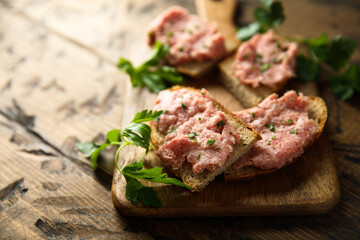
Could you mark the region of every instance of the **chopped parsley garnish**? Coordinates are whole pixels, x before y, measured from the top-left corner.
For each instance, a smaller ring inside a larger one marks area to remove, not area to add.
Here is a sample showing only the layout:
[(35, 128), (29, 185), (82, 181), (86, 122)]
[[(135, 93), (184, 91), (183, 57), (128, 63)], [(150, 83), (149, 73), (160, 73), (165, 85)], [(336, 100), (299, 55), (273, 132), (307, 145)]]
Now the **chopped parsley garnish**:
[(247, 146), (249, 144), (245, 144), (245, 143), (241, 146)]
[(244, 53), (243, 58), (248, 59), (249, 58), (249, 54), (245, 54)]
[(270, 131), (275, 132), (275, 127), (273, 123), (271, 124), (268, 123), (264, 125), (267, 127), (268, 127)]
[(200, 159), (201, 154), (198, 154), (197, 159), (196, 157), (197, 160)]
[(299, 129), (295, 129), (295, 130), (290, 131), (290, 134), (297, 134), (298, 130)]
[(198, 139), (195, 139), (191, 141), (194, 143), (199, 142), (196, 140)]
[(221, 147), (216, 147), (215, 150), (219, 150), (220, 148)]
[(166, 36), (168, 37), (172, 37), (174, 35), (173, 32), (167, 32)]
[(213, 145), (215, 142), (215, 140), (208, 139), (207, 141), (207, 145)]
[(230, 134), (232, 134), (231, 130), (229, 133)]
[(225, 122), (221, 120), (219, 121), (221, 122), (217, 123), (217, 128), (221, 127), (219, 126), (224, 126), (225, 124)]
[(173, 132), (177, 130), (176, 129), (173, 125), (170, 131), (168, 131), (168, 134)]
[(200, 135), (198, 134), (199, 133), (193, 132), (189, 134), (188, 135), (190, 139), (195, 138), (193, 137)]
[(271, 141), (270, 139), (267, 143), (267, 145), (270, 145)]
[(292, 124), (292, 120), (290, 119), (285, 123), (289, 125)]
[(180, 46), (178, 50), (181, 52), (183, 52), (183, 47), (181, 45), (181, 48)]
[(254, 120), (255, 118), (255, 113), (253, 112), (252, 111), (251, 115), (253, 118)]
[(274, 134), (272, 137), (272, 139), (275, 139), (276, 138)]
[(262, 58), (263, 56), (259, 53), (256, 54), (257, 58)]
[(136, 206), (139, 202), (146, 206), (161, 207), (162, 205), (160, 199), (155, 195), (158, 193), (151, 188), (144, 185), (139, 180), (168, 184), (179, 186), (192, 190), (193, 188), (174, 178), (168, 178), (166, 173), (162, 173), (162, 168), (158, 167), (149, 169), (144, 169), (143, 162), (134, 162), (127, 165), (122, 169), (118, 165), (118, 159), (120, 151), (125, 147), (129, 145), (133, 145), (144, 148), (148, 154), (150, 143), (151, 127), (144, 122), (158, 119), (162, 112), (163, 111), (151, 111), (146, 110), (137, 113), (131, 123), (122, 130), (116, 129), (109, 131), (106, 136), (105, 142), (101, 145), (95, 145), (97, 149), (91, 148), (84, 148), (82, 144), (78, 145), (79, 150), (90, 157), (94, 170), (97, 166), (97, 162), (100, 152), (102, 151), (111, 145), (118, 146), (115, 156), (115, 165), (121, 174), (125, 177), (126, 183), (125, 193), (126, 199), (130, 201)]
[(182, 103), (181, 106), (184, 111), (186, 108), (186, 107), (185, 103)]
[(201, 118), (199, 116), (198, 120), (201, 121)]
[(203, 92), (200, 93), (204, 96), (206, 94)]
[(260, 71), (263, 72), (269, 69), (272, 65), (270, 63), (266, 63), (262, 65), (261, 64)]

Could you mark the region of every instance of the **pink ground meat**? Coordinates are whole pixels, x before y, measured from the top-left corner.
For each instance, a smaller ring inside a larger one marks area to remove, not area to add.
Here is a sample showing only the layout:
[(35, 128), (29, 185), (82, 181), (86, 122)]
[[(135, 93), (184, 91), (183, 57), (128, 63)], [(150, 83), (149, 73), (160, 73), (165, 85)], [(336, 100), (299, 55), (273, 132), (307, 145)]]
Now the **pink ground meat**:
[(234, 74), (241, 82), (254, 88), (255, 88), (261, 85), (267, 86), (273, 88), (285, 82), (289, 79), (295, 76), (295, 72), (296, 56), (298, 51), (298, 47), (296, 43), (286, 42), (279, 43), (278, 37), (276, 35), (273, 30), (270, 30), (264, 34), (256, 34), (248, 41), (242, 43), (238, 49), (233, 67)]
[(175, 65), (191, 62), (199, 62), (219, 59), (227, 55), (226, 53), (224, 37), (218, 32), (216, 24), (212, 24), (201, 21), (197, 16), (189, 14), (187, 10), (181, 7), (176, 6), (168, 9), (162, 13), (150, 23), (148, 30), (148, 42), (151, 47), (156, 41), (169, 44), (170, 48), (169, 54), (167, 60), (170, 64)]
[(203, 88), (201, 93), (185, 89), (173, 91), (166, 90), (159, 93), (154, 110), (164, 110), (165, 112), (160, 116), (159, 121), (154, 121), (153, 124), (160, 131), (167, 134), (164, 144), (157, 151), (158, 156), (164, 161), (169, 164), (175, 169), (181, 168), (186, 161), (192, 164), (194, 174), (198, 174), (202, 172), (206, 169), (212, 171), (219, 167), (222, 167), (233, 154), (234, 146), (240, 141), (240, 137), (235, 128), (228, 124), (224, 113), (215, 109), (212, 103), (209, 93)]
[(260, 133), (263, 139), (259, 141), (242, 157), (232, 166), (235, 170), (244, 166), (253, 166), (262, 169), (267, 169), (280, 168), (291, 162), (293, 158), (300, 156), (303, 152), (305, 147), (311, 140), (313, 135), (316, 131), (317, 127), (313, 120), (308, 118), (308, 98), (300, 94), (298, 97), (295, 91), (289, 91), (280, 98), (275, 94), (270, 95), (257, 106), (252, 108), (235, 113), (240, 119), (247, 123)]

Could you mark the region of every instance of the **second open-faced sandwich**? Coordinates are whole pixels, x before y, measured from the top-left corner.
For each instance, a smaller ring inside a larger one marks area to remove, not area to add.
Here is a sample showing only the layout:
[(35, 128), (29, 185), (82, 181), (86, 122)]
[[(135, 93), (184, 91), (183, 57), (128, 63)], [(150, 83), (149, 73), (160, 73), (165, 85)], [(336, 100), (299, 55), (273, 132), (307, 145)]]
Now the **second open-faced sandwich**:
[(327, 108), (325, 102), (319, 97), (307, 97), (302, 94), (297, 95), (295, 91), (289, 91), (279, 98), (276, 93), (269, 96), (261, 102), (258, 106), (234, 113), (260, 133), (263, 139), (255, 143), (253, 147), (225, 172), (225, 181), (234, 181), (252, 178), (258, 175), (271, 173), (288, 165), (295, 161), (302, 153), (318, 139), (324, 128), (327, 118)]
[(263, 34), (256, 34), (249, 40), (241, 44), (238, 49), (236, 54), (228, 58), (219, 64), (222, 73), (221, 80), (229, 90), (241, 103), (245, 107), (251, 107), (257, 104), (266, 97), (272, 93), (277, 92), (287, 83), (290, 78), (295, 77), (295, 69), (298, 47), (296, 43), (281, 40), (279, 36), (272, 30), (270, 30)]

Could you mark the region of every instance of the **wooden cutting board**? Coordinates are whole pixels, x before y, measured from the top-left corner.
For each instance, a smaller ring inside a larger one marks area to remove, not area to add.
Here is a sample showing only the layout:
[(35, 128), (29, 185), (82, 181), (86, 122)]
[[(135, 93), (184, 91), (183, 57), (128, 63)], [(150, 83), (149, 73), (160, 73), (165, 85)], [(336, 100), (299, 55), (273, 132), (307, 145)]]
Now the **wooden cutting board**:
[[(251, 181), (231, 183), (225, 183), (222, 176), (218, 177), (200, 193), (193, 193), (180, 187), (151, 183), (145, 183), (157, 191), (163, 206), (162, 208), (154, 208), (134, 205), (126, 199), (125, 194), (126, 180), (115, 168), (112, 187), (112, 196), (115, 207), (123, 215), (145, 217), (194, 217), (223, 216), (270, 215), (293, 215), (318, 214), (327, 212), (333, 209), (340, 199), (340, 189), (332, 151), (326, 132), (322, 136), (316, 144), (305, 152), (296, 162), (270, 175), (260, 177)], [(220, 30), (230, 37), (235, 33), (231, 14), (226, 15), (218, 14), (217, 8), (223, 12), (233, 12), (235, 5), (235, 1), (229, 0), (218, 1), (204, 0), (197, 0), (198, 14), (203, 18), (219, 22)], [(233, 112), (244, 109), (238, 102), (217, 80), (216, 74), (203, 79), (187, 82), (187, 85), (206, 88), (217, 99)], [(156, 96), (145, 89), (128, 89), (124, 106), (127, 113), (123, 122), (129, 123), (136, 112), (145, 109), (151, 109), (154, 104)], [(137, 161), (142, 157), (144, 153), (142, 149), (131, 146), (122, 150), (118, 160), (120, 168), (132, 162)], [(316, 85), (310, 84), (304, 85), (292, 83), (287, 88), (303, 92), (307, 95), (317, 95)], [(160, 161), (154, 152), (150, 152), (144, 162), (146, 167), (160, 166)]]

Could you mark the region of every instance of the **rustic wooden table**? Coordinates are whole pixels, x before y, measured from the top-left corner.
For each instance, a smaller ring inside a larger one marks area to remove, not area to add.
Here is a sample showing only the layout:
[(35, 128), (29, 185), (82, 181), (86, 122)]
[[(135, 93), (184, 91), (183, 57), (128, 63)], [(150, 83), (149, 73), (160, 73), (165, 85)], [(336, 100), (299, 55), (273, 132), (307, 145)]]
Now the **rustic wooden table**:
[[(146, 96), (146, 91), (133, 90), (127, 77), (116, 69), (117, 58), (123, 56), (139, 62), (149, 50), (145, 44), (144, 28), (150, 20), (166, 7), (176, 4), (187, 7), (191, 12), (195, 12), (194, 1), (164, 0), (77, 0), (0, 0), (0, 205), (0, 239), (76, 238), (115, 239), (360, 239), (360, 136), (357, 127), (360, 120), (359, 95), (348, 102), (335, 99), (326, 82), (319, 83), (320, 94), (327, 102), (329, 113), (326, 134), (330, 137), (335, 156), (341, 187), (341, 201), (333, 211), (327, 214), (315, 216), (291, 216), (173, 219), (141, 219), (124, 217), (117, 213), (112, 203), (110, 189), (113, 165), (106, 162), (100, 163), (101, 170), (93, 171), (89, 162), (75, 147), (76, 142), (99, 138), (110, 129), (119, 128), (133, 117), (131, 105), (124, 103), (129, 101), (129, 92), (137, 91)], [(317, 36), (324, 31), (332, 36), (339, 33), (357, 40), (360, 47), (360, 2), (355, 0), (339, 1), (304, 0), (300, 1), (283, 1), (288, 19), (279, 31), (288, 35)], [(239, 1), (236, 21), (244, 23), (252, 21), (252, 10), (259, 1)], [(359, 47), (352, 61), (360, 62)], [(135, 98), (131, 101), (147, 101)]]

